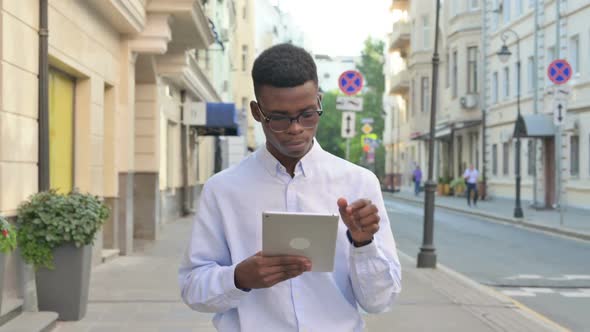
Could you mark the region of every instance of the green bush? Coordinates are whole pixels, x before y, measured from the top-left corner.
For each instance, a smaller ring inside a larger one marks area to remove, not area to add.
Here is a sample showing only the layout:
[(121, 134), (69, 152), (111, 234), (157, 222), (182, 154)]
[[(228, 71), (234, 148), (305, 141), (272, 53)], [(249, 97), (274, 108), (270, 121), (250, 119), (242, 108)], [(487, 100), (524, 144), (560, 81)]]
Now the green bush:
[(10, 223), (4, 218), (0, 215), (0, 253), (8, 253), (12, 251), (16, 248), (17, 241), (17, 237), (16, 232)]
[(54, 269), (52, 249), (71, 242), (77, 247), (92, 244), (96, 233), (101, 227), (110, 214), (109, 209), (102, 203), (98, 197), (88, 194), (82, 194), (75, 191), (68, 194), (60, 194), (53, 190), (36, 193), (18, 207), (17, 224), (18, 229), (17, 240), (23, 259), (37, 268), (42, 266), (50, 269)]
[(455, 191), (461, 191), (465, 189), (466, 187), (465, 183), (465, 179), (461, 177), (456, 178), (450, 182), (450, 187)]

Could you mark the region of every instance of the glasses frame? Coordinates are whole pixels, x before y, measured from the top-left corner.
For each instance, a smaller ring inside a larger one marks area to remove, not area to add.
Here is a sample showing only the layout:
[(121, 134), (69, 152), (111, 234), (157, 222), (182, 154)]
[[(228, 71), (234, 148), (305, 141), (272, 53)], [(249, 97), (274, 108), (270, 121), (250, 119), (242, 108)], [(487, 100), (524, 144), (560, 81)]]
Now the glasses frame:
[[(286, 129), (278, 131), (273, 129), (270, 125), (271, 117), (266, 114), (263, 110), (258, 101), (256, 101), (256, 104), (258, 109), (266, 123), (270, 126), (269, 127), (273, 132), (280, 133), (287, 131), (290, 128), (294, 121), (301, 125), (300, 121), (299, 120), (300, 118), (306, 111), (301, 112), (301, 113), (294, 117), (290, 117), (286, 115), (283, 115), (290, 120), (289, 125)], [(319, 107), (319, 110), (315, 110), (316, 113), (317, 111), (319, 118), (323, 114), (323, 110), (321, 100), (319, 95), (318, 94), (317, 99)], [(304, 127), (302, 128), (309, 129), (314, 127), (310, 127), (308, 128)], [(319, 124), (319, 119), (318, 122)]]

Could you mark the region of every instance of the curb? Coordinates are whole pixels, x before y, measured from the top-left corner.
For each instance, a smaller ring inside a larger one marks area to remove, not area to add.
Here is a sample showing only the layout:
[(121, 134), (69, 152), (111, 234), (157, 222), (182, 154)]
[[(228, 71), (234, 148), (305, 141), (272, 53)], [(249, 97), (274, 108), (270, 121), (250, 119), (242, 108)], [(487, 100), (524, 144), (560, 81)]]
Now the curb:
[[(581, 240), (590, 241), (590, 233), (584, 233), (565, 228), (558, 228), (541, 225), (513, 218), (506, 217), (498, 215), (492, 213), (476, 211), (453, 207), (434, 202), (435, 206), (444, 209), (469, 215), (474, 215), (488, 219), (495, 220), (525, 227), (542, 231), (574, 238)], [(396, 196), (388, 193), (388, 196), (397, 200), (401, 200), (417, 204), (422, 204), (422, 201), (400, 196)]]
[[(531, 320), (535, 320), (549, 326), (557, 331), (564, 332), (570, 332), (572, 331), (560, 325), (549, 318), (537, 312), (518, 301), (493, 289), (492, 287), (481, 284), (474, 280), (438, 262), (436, 264), (436, 269), (450, 276), (460, 282), (478, 291), (494, 298), (501, 302), (513, 304), (515, 308), (522, 310), (522, 314)], [(398, 249), (398, 255), (403, 257), (405, 259), (410, 261), (414, 264), (416, 264), (416, 259), (403, 252)]]

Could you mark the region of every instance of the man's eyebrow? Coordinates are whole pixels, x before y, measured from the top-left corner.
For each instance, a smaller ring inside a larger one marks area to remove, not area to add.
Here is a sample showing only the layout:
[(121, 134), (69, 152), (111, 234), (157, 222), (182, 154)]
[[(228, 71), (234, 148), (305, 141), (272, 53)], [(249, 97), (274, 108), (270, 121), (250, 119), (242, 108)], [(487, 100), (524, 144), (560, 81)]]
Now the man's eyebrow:
[[(270, 110), (269, 113), (271, 114), (284, 115), (288, 115), (290, 112), (282, 110)], [(300, 113), (313, 109), (317, 107), (317, 104), (315, 104), (303, 108), (295, 112)]]

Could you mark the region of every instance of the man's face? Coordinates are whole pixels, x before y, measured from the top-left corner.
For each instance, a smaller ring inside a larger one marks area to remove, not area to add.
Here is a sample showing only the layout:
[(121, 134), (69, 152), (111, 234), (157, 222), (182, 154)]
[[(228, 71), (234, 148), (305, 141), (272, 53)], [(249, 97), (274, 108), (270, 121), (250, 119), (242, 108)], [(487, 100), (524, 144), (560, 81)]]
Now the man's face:
[(280, 132), (273, 131), (261, 113), (261, 110), (267, 117), (279, 115), (286, 116), (293, 118), (304, 112), (314, 111), (320, 108), (318, 97), (318, 89), (317, 84), (312, 81), (308, 81), (302, 85), (288, 88), (281, 88), (264, 85), (258, 88), (258, 103), (254, 102), (250, 103), (252, 116), (259, 122), (261, 122), (269, 150), (276, 156), (280, 156), (288, 158), (299, 159), (303, 157), (310, 149), (317, 130), (317, 124), (312, 128), (304, 128), (301, 124), (296, 121), (292, 121), (291, 125), (284, 131)]

